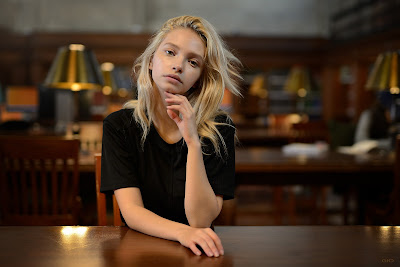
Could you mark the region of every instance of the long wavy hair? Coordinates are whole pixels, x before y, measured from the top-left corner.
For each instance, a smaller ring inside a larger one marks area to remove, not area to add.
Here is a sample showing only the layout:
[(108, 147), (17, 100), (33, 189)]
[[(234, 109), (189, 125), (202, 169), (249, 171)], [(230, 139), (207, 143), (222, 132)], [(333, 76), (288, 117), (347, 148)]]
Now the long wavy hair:
[(141, 140), (143, 145), (150, 129), (154, 114), (155, 108), (153, 99), (154, 95), (153, 82), (149, 65), (155, 52), (168, 33), (177, 28), (186, 28), (191, 29), (200, 36), (206, 45), (205, 62), (202, 73), (196, 84), (195, 88), (191, 88), (186, 95), (193, 108), (195, 113), (197, 129), (203, 146), (205, 139), (209, 139), (213, 145), (216, 153), (221, 156), (220, 144), (222, 144), (226, 155), (226, 145), (220, 133), (217, 128), (218, 125), (227, 123), (216, 122), (215, 119), (218, 115), (227, 114), (219, 108), (222, 101), (225, 88), (235, 95), (241, 95), (238, 82), (243, 79), (239, 73), (241, 63), (227, 48), (227, 47), (212, 25), (203, 18), (190, 16), (180, 16), (168, 20), (161, 28), (151, 39), (149, 44), (143, 53), (136, 60), (133, 67), (133, 72), (136, 78), (138, 91), (137, 100), (131, 100), (124, 105), (124, 108), (130, 108), (134, 109), (133, 115), (136, 122), (139, 123), (143, 131)]

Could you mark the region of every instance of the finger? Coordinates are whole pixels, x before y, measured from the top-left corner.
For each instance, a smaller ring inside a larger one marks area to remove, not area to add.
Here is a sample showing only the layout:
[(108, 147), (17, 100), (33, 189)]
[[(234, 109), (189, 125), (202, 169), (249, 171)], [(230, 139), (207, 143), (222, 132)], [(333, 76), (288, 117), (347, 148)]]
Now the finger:
[(218, 250), (221, 255), (224, 255), (224, 251), (221, 240), (217, 234), (211, 229), (208, 229), (207, 233), (208, 232), (210, 236), (213, 240)]
[(179, 105), (169, 105), (171, 106), (167, 106), (167, 110), (172, 110), (176, 112), (181, 115), (181, 119), (183, 119), (185, 117), (190, 117), (188, 116), (187, 116), (187, 112), (185, 108)]
[(178, 123), (182, 120), (181, 119), (177, 113), (176, 111), (172, 110), (167, 110), (167, 113), (169, 117), (177, 123)]
[(174, 98), (170, 97), (172, 98), (165, 98), (165, 101), (168, 103), (183, 103), (184, 101), (184, 99), (176, 97)]
[(206, 241), (208, 246), (212, 252), (212, 254), (216, 257), (220, 256), (218, 255), (220, 254), (218, 249), (217, 248), (213, 238), (212, 238), (208, 235), (204, 237), (205, 241)]
[(184, 96), (182, 95), (167, 93), (166, 91), (165, 97), (166, 95), (166, 100), (169, 101), (179, 101), (183, 103), (184, 102), (189, 103), (188, 99)]
[(201, 252), (197, 247), (195, 243), (192, 243), (189, 247), (192, 251), (193, 253), (199, 256), (201, 255)]
[(178, 94), (174, 94), (166, 92), (165, 93), (166, 98), (175, 99), (186, 99), (186, 97)]
[(210, 247), (209, 246), (207, 241), (203, 239), (200, 240), (196, 243), (201, 247), (205, 254), (209, 257), (213, 257), (214, 255)]

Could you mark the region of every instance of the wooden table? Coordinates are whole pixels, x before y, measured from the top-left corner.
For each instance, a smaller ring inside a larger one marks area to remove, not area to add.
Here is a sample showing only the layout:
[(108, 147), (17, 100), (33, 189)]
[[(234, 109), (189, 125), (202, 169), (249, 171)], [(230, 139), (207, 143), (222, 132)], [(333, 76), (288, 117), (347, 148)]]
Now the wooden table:
[(304, 142), (311, 143), (317, 141), (327, 141), (327, 131), (323, 131), (317, 128), (313, 130), (303, 130), (291, 128), (276, 128), (272, 127), (268, 128), (263, 127), (261, 128), (248, 127), (244, 128), (239, 126), (237, 129), (237, 133), (240, 143), (244, 146), (257, 146), (278, 147), (294, 142)]
[(340, 226), (286, 226), (242, 227), (238, 226), (228, 227), (216, 227), (216, 231), (223, 243), (225, 255), (218, 258), (209, 258), (205, 255), (196, 256), (188, 249), (175, 242), (148, 236), (124, 227), (0, 227), (0, 258), (1, 266), (38, 266), (42, 267), (65, 266), (158, 266), (244, 266), (248, 267), (259, 266), (378, 266), (388, 264), (399, 266), (400, 262), (400, 227)]
[[(366, 188), (392, 183), (394, 178), (394, 153), (383, 155), (364, 155), (354, 156), (331, 151), (314, 156), (298, 155), (285, 155), (280, 148), (251, 147), (249, 148), (238, 148), (236, 151), (236, 177), (238, 185), (313, 185), (311, 186), (325, 185), (344, 186), (346, 190), (350, 189), (356, 192), (357, 202), (357, 223), (363, 224), (365, 217), (365, 210)], [(281, 224), (283, 215), (282, 188), (278, 187), (274, 192), (275, 220), (275, 224)], [(326, 209), (323, 204), (320, 208), (316, 208), (314, 218), (320, 223), (327, 224)], [(343, 216), (344, 224), (348, 224), (348, 207), (346, 199), (343, 204)], [(289, 210), (295, 209), (292, 206)], [(325, 198), (321, 194), (320, 198)]]
[(279, 185), (292, 184), (362, 184), (375, 183), (384, 179), (393, 179), (394, 163), (394, 154), (389, 154), (381, 156), (375, 155), (364, 155), (354, 156), (331, 151), (316, 156), (298, 155), (285, 155), (280, 148), (252, 147), (248, 148), (238, 148), (236, 151), (236, 172), (239, 184), (277, 184)]

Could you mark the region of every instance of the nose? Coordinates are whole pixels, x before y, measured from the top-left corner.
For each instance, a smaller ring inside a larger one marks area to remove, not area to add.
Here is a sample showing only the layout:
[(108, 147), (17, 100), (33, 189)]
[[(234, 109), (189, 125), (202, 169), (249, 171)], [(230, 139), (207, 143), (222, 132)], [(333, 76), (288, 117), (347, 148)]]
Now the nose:
[(182, 73), (183, 69), (182, 67), (183, 65), (183, 61), (184, 59), (178, 56), (177, 56), (173, 59), (175, 59), (172, 63), (172, 67), (175, 72)]
[(181, 73), (182, 71), (182, 69), (181, 64), (176, 64), (173, 66), (173, 70), (176, 72)]

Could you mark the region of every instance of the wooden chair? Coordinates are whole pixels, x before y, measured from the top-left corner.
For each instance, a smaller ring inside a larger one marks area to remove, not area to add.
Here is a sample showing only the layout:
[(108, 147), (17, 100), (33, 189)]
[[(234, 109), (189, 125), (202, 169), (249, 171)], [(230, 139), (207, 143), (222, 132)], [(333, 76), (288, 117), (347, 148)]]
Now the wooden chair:
[(76, 139), (69, 139), (58, 137), (0, 136), (0, 157), (1, 207), (2, 225), (77, 225), (80, 206), (80, 199), (78, 195), (79, 181), (79, 157), (80, 141)]
[[(104, 193), (100, 192), (101, 180), (101, 153), (96, 153), (95, 156), (95, 165), (96, 187), (97, 208), (98, 220), (98, 225), (100, 226), (104, 226), (108, 225), (107, 214), (106, 196)], [(123, 224), (121, 219), (119, 207), (116, 198), (114, 194), (112, 195), (113, 207), (113, 225), (116, 226), (122, 226)]]

